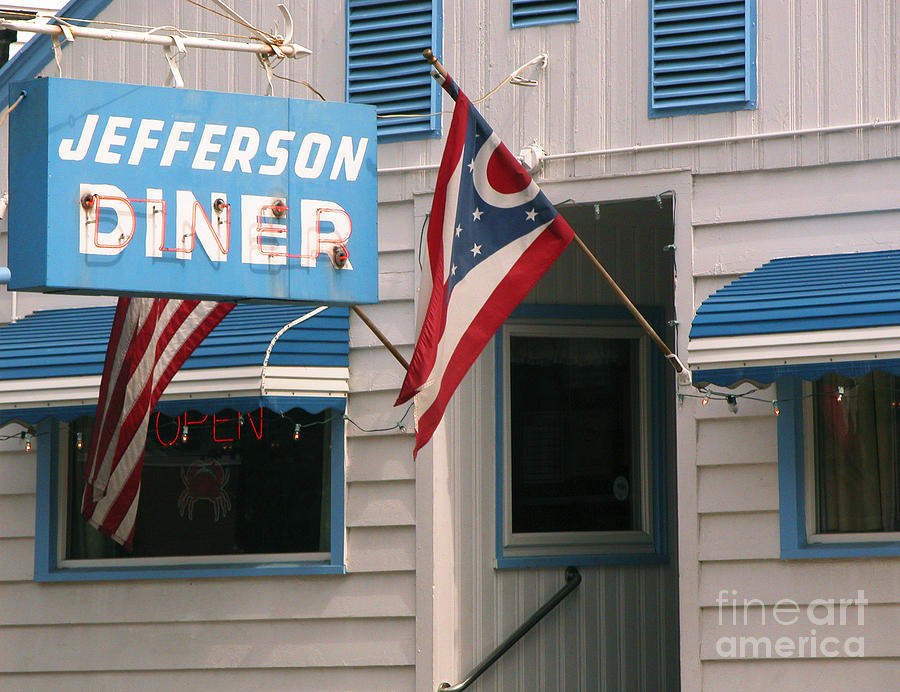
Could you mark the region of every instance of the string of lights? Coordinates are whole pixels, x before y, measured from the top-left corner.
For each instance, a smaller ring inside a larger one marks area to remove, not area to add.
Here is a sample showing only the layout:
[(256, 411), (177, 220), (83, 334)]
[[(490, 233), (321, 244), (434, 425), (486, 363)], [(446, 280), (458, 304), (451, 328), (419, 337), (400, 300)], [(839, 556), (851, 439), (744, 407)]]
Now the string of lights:
[[(739, 393), (717, 391), (706, 387), (698, 388), (698, 394), (679, 392), (677, 396), (680, 404), (687, 398), (700, 399), (701, 406), (706, 406), (713, 400), (725, 401), (731, 413), (737, 413), (739, 400), (743, 399), (771, 404), (773, 415), (779, 416), (781, 412), (781, 405), (788, 403), (794, 403), (814, 398), (831, 397), (838, 403), (843, 403), (848, 393), (849, 387), (842, 385), (837, 385), (825, 391), (813, 392), (797, 397), (771, 399), (754, 395), (761, 389), (755, 388)], [(900, 401), (891, 399), (891, 408), (900, 408)], [(895, 389), (875, 387), (873, 389), (878, 390), (895, 392)]]
[[(398, 430), (402, 433), (406, 433), (408, 428), (405, 422), (412, 408), (411, 404), (393, 425), (387, 427), (373, 428), (367, 428), (359, 424), (346, 414), (334, 413), (322, 419), (301, 423), (283, 413), (269, 411), (283, 420), (289, 420), (292, 424), (292, 438), (296, 441), (300, 441), (304, 429), (326, 425), (339, 418), (349, 423), (358, 430), (365, 433), (381, 433)], [(14, 433), (0, 435), (0, 441), (19, 439), (23, 441), (26, 452), (32, 452), (34, 439), (49, 433), (38, 433), (32, 426)], [(179, 437), (182, 443), (187, 443), (191, 433), (190, 426), (199, 424), (193, 421), (188, 424), (182, 424), (180, 417), (165, 421), (160, 425), (157, 414), (156, 426), (163, 431), (170, 429), (173, 433), (175, 428), (180, 429)], [(74, 431), (73, 436), (76, 449), (82, 450), (86, 443), (84, 434), (80, 431)], [(239, 412), (237, 418), (237, 425), (242, 428), (245, 423), (244, 414)]]

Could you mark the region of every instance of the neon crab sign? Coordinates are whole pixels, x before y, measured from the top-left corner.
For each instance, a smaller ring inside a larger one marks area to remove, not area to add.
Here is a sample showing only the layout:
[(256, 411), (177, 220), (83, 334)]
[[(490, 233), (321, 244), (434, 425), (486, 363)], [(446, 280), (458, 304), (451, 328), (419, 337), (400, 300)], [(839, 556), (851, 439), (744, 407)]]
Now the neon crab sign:
[(186, 512), (188, 520), (193, 520), (193, 509), (198, 502), (205, 501), (212, 504), (215, 522), (226, 515), (231, 508), (231, 498), (229, 492), (226, 488), (229, 480), (229, 470), (213, 459), (195, 461), (186, 469), (181, 467), (181, 477), (184, 488), (178, 497), (178, 505), (179, 513), (183, 518)]

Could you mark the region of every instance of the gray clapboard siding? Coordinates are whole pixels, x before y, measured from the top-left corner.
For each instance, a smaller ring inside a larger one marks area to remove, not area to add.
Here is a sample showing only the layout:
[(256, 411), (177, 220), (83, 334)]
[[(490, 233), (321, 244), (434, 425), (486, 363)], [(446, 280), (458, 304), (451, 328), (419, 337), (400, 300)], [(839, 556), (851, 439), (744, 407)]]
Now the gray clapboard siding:
[[(306, 692), (391, 692), (414, 689), (415, 672), (413, 666), (382, 666), (372, 667), (323, 668), (319, 667), (297, 668), (256, 668), (223, 670), (222, 669), (165, 671), (167, 689), (202, 690), (302, 690)], [(57, 692), (82, 692), (86, 689), (127, 690), (138, 692), (159, 692), (161, 673), (154, 671), (115, 672), (100, 671), (89, 673), (70, 672), (54, 673), (4, 673), (3, 692), (31, 692), (35, 690), (53, 690)]]
[(347, 442), (351, 452), (347, 473), (348, 481), (411, 480), (415, 478), (414, 462), (412, 456), (413, 440), (411, 436), (379, 436), (355, 437)]
[[(720, 614), (716, 608), (706, 608), (701, 611), (701, 627), (704, 633), (700, 656), (705, 660), (730, 660), (716, 652), (716, 642), (722, 637), (753, 637), (764, 642), (769, 639), (773, 642), (783, 636), (795, 643), (794, 655), (785, 661), (785, 666), (800, 658), (828, 660), (819, 647), (824, 638), (831, 636), (837, 641), (826, 644), (827, 651), (837, 651), (839, 656), (846, 658), (844, 647), (848, 639), (863, 639), (862, 646), (867, 659), (897, 658), (900, 654), (900, 641), (895, 634), (900, 620), (900, 605), (865, 605), (862, 622), (858, 617), (857, 608), (848, 606), (845, 619), (841, 621), (835, 608), (835, 624), (818, 625), (806, 619), (806, 608), (802, 608), (795, 624), (782, 624), (773, 622), (772, 608), (751, 607), (747, 609), (745, 625), (743, 608), (739, 607), (736, 617), (726, 608), (720, 623)], [(763, 642), (755, 652), (752, 644), (746, 648), (750, 659), (778, 658), (774, 650), (768, 657), (763, 654), (767, 645)], [(809, 637), (802, 657), (797, 643), (801, 637)], [(845, 593), (841, 597), (852, 599), (857, 595), (855, 591)], [(817, 636), (815, 654), (811, 650), (811, 638)], [(858, 651), (859, 643), (851, 642), (851, 652)], [(782, 622), (790, 622), (781, 614)], [(818, 613), (823, 614), (824, 610), (820, 608)]]
[[(4, 626), (51, 625), (62, 623), (68, 625), (239, 622), (261, 622), (271, 618), (303, 621), (413, 616), (412, 602), (414, 591), (412, 575), (399, 571), (384, 573), (359, 571), (332, 585), (328, 600), (319, 598), (328, 578), (316, 577), (300, 579), (283, 577), (249, 580), (223, 579), (213, 590), (205, 580), (151, 580), (136, 582), (127, 589), (113, 588), (107, 583), (82, 583), (50, 586), (28, 582), (0, 584), (1, 611)], [(255, 598), (246, 598), (248, 585), (254, 590)]]
[[(382, 572), (413, 571), (415, 567), (415, 526), (399, 527), (395, 526), (383, 527), (355, 526), (348, 529), (347, 542), (347, 570), (353, 572)], [(401, 598), (407, 598), (411, 603), (414, 599), (414, 584), (410, 584), (409, 592), (397, 592), (389, 595)]]
[(699, 488), (698, 492), (699, 502), (698, 511), (702, 514), (725, 513), (739, 513), (748, 511), (771, 510), (778, 511), (777, 464), (769, 462), (765, 464), (755, 463), (742, 465), (730, 464), (719, 466), (705, 466), (700, 468), (698, 474)]
[[(702, 570), (699, 593), (701, 607), (716, 606), (716, 598), (722, 589), (735, 590), (747, 597), (759, 598), (768, 605), (772, 605), (782, 598), (788, 597), (805, 606), (817, 598), (840, 598), (855, 597), (857, 588), (864, 588), (867, 599), (873, 603), (900, 604), (900, 562), (874, 559), (835, 560), (770, 561), (748, 559), (739, 561), (705, 563)], [(840, 579), (835, 578), (836, 573), (840, 575)], [(766, 574), (762, 580), (759, 574)]]
[(769, 410), (764, 416), (753, 418), (746, 416), (726, 418), (701, 419), (697, 424), (697, 466), (737, 464), (771, 464), (777, 459), (777, 452), (775, 436), (775, 422)]
[(860, 681), (864, 679), (868, 689), (890, 689), (896, 685), (897, 665), (895, 660), (835, 659), (818, 659), (790, 661), (725, 661), (707, 662), (703, 664), (702, 687), (703, 692), (729, 692), (734, 689), (735, 681), (739, 681), (741, 692), (770, 692), (774, 689), (795, 690), (818, 690), (827, 685), (827, 689), (860, 689)]
[(348, 490), (346, 521), (348, 527), (371, 526), (406, 526), (415, 525), (415, 489), (413, 481), (381, 481), (379, 482), (357, 482), (349, 485)]
[(0, 632), (0, 647), (4, 652), (0, 672), (86, 671), (131, 670), (168, 670), (215, 668), (226, 669), (279, 667), (353, 667), (377, 664), (391, 666), (412, 665), (414, 656), (414, 618), (393, 617), (309, 620), (266, 619), (261, 621), (186, 623), (115, 624), (51, 626), (37, 625), (4, 627)]
[[(0, 582), (4, 583), (19, 581), (31, 580), (33, 576), (34, 552), (34, 537), (21, 537), (19, 538), (0, 538)], [(0, 622), (4, 622), (5, 602), (0, 601)], [(0, 505), (5, 501), (0, 496)]]
[(779, 516), (777, 511), (756, 511), (751, 512), (720, 514), (704, 514), (699, 517), (700, 535), (700, 549), (699, 558), (701, 562), (755, 558), (764, 558), (777, 559), (779, 555)]

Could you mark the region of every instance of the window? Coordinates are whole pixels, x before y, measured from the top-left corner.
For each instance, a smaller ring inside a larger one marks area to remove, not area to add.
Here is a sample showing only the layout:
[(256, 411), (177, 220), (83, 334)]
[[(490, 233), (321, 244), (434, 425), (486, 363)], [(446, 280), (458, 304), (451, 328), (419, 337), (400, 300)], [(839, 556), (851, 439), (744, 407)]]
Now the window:
[(651, 0), (649, 116), (654, 117), (756, 108), (756, 33), (755, 0)]
[(57, 520), (45, 539), (49, 550), (47, 570), (36, 569), (37, 579), (96, 578), (135, 578), (151, 576), (227, 576), (231, 574), (334, 573), (342, 571), (343, 399), (338, 409), (321, 407), (313, 414), (300, 407), (245, 406), (198, 410), (169, 402), (150, 417), (133, 545), (131, 553), (89, 525), (80, 515), (84, 468), (90, 443), (93, 410), (68, 422), (52, 423), (57, 444), (40, 445), (39, 465), (48, 465), (53, 482), (49, 500)]
[(832, 373), (812, 383), (779, 383), (779, 397), (793, 397), (784, 426), (779, 420), (779, 460), (787, 494), (782, 496), (782, 550), (785, 557), (900, 554), (900, 391), (900, 376), (876, 371), (854, 378)]
[(660, 434), (658, 401), (654, 401), (654, 388), (659, 382), (651, 364), (649, 340), (637, 326), (614, 323), (600, 325), (556, 320), (507, 322), (497, 340), (502, 425), (498, 442), (499, 472), (498, 565), (512, 567), (544, 564), (646, 561), (661, 558), (661, 536), (654, 525), (661, 496), (658, 461)]
[(900, 539), (900, 477), (900, 418), (897, 407), (900, 399), (900, 378), (879, 371), (854, 379), (832, 374), (810, 385), (813, 394), (807, 401), (804, 438), (808, 441), (807, 470), (811, 494), (807, 502), (810, 534), (813, 541), (825, 542), (837, 534), (853, 535), (860, 540), (870, 538), (883, 539), (885, 533), (895, 533), (894, 538)]
[(578, 0), (511, 0), (511, 26), (515, 28), (520, 27), (578, 21)]
[(376, 105), (378, 116), (378, 136), (380, 142), (440, 136), (441, 88), (430, 74), (430, 67), (422, 56), (422, 50), (430, 47), (439, 56), (441, 8), (439, 0), (347, 0), (347, 102)]

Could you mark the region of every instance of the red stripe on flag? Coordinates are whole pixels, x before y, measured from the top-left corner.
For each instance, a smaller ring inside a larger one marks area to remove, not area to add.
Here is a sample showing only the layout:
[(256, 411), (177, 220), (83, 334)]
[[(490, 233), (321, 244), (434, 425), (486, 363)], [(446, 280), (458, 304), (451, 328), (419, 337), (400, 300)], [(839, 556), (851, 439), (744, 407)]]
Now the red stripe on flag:
[(566, 221), (558, 216), (525, 251), (484, 302), (483, 306), (456, 345), (439, 382), (432, 385), (440, 388), (432, 404), (417, 419), (414, 454), (431, 439), (456, 388), (493, 335), (517, 306), (570, 243), (574, 233)]
[(426, 382), (434, 366), (438, 344), (443, 333), (446, 322), (446, 314), (443, 235), (443, 226), (445, 222), (448, 184), (464, 151), (469, 105), (467, 97), (461, 92), (454, 108), (450, 131), (441, 161), (432, 204), (432, 208), (441, 212), (430, 217), (427, 235), (428, 254), (432, 284), (429, 305), (417, 340), (424, 346), (415, 350), (395, 406), (408, 401)]
[(85, 474), (85, 488), (82, 500), (82, 514), (94, 527), (130, 549), (134, 531), (135, 512), (129, 512), (140, 494), (140, 481), (149, 415), (173, 376), (195, 348), (234, 306), (234, 304), (140, 298), (121, 298), (118, 305), (105, 361), (91, 443)]

